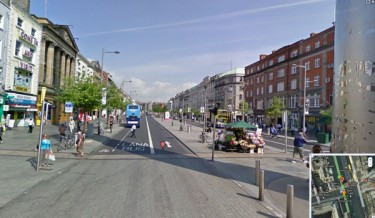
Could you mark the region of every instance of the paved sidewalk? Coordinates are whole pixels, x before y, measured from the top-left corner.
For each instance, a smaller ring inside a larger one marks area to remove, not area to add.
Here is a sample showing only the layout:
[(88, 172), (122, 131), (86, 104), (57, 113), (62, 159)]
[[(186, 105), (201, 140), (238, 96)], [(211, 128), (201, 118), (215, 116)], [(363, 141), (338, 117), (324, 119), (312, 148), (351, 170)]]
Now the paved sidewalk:
[[(245, 188), (252, 198), (258, 198), (259, 189), (255, 184), (255, 164), (256, 160), (260, 160), (261, 165), (261, 169), (265, 171), (265, 197), (264, 206), (273, 211), (275, 216), (286, 217), (286, 193), (288, 184), (294, 185), (294, 191), (295, 195), (294, 204), (295, 217), (308, 217), (309, 205), (308, 207), (309, 189), (308, 183), (306, 180), (308, 177), (308, 168), (300, 162), (295, 164), (291, 163), (292, 151), (292, 143), (291, 146), (286, 154), (284, 149), (278, 149), (271, 147), (265, 147), (264, 154), (258, 154), (242, 153), (236, 152), (214, 151), (214, 162), (210, 162), (220, 170), (239, 186)], [(198, 137), (202, 131), (203, 127), (190, 126), (190, 132), (188, 132), (189, 127), (185, 124), (184, 131), (179, 131), (180, 122), (174, 121), (174, 126), (171, 125), (171, 120), (166, 120), (162, 121), (159, 117), (155, 119), (184, 144), (194, 153), (199, 157), (211, 161), (212, 159), (212, 143), (198, 143)], [(293, 142), (291, 139), (289, 143)]]
[[(265, 147), (265, 154), (255, 154), (231, 152), (215, 151), (215, 161), (210, 163), (214, 166), (240, 187), (244, 189), (248, 195), (243, 197), (258, 198), (258, 188), (255, 184), (255, 160), (261, 160), (261, 169), (265, 170), (265, 201), (260, 203), (272, 211), (276, 217), (285, 217), (286, 205), (286, 194), (287, 184), (294, 184), (295, 192), (295, 213), (300, 217), (308, 217), (308, 183), (305, 181), (308, 176), (308, 169), (301, 163), (293, 164), (290, 162), (291, 158), (291, 153), (285, 154), (284, 150), (277, 149), (270, 147)], [(66, 170), (78, 163), (83, 158), (76, 158), (74, 149), (55, 152), (56, 157), (59, 161), (54, 162), (52, 166), (48, 169), (43, 169), (38, 172), (35, 171), (37, 153), (34, 149), (39, 139), (39, 127), (34, 128), (34, 132), (31, 134), (27, 133), (27, 128), (22, 127), (7, 131), (3, 137), (4, 143), (0, 145), (0, 189), (2, 194), (0, 198), (0, 207), (9, 201), (40, 182)], [(206, 143), (199, 143), (197, 139), (203, 128), (192, 126), (190, 132), (178, 130), (179, 126), (179, 122), (174, 122), (174, 127), (169, 120), (162, 122), (160, 118), (155, 119), (174, 135), (194, 153), (199, 157), (211, 161), (212, 155), (212, 148), (210, 144)], [(95, 134), (85, 140), (85, 153), (89, 153), (111, 138), (111, 135), (123, 130), (124, 127), (115, 123), (112, 134), (107, 129), (104, 135), (99, 135)], [(54, 151), (56, 151), (59, 136), (58, 131), (58, 126), (53, 125), (49, 125), (44, 128), (44, 132), (50, 136), (54, 145)]]

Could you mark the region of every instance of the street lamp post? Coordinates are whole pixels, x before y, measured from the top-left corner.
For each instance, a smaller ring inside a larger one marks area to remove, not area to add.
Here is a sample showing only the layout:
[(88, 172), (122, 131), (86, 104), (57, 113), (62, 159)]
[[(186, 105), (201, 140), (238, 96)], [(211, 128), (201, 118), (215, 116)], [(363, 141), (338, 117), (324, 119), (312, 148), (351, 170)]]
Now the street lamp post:
[(173, 118), (174, 120), (173, 111), (173, 101), (172, 100), (170, 101), (171, 105), (171, 114), (170, 115), (172, 119), (171, 124), (173, 127)]
[(291, 65), (294, 66), (299, 67), (304, 69), (304, 81), (303, 98), (303, 121), (302, 131), (305, 135), (306, 129), (306, 116), (305, 118), (306, 112), (306, 102), (307, 104), (306, 97), (306, 66), (294, 64)]
[[(118, 54), (121, 52), (117, 51), (105, 51), (103, 47), (102, 52), (102, 58), (101, 56), (102, 60), (101, 73), (101, 85), (103, 84), (104, 70), (104, 54), (107, 53), (111, 53)], [(100, 135), (100, 131), (101, 117), (101, 110), (99, 110), (98, 127), (98, 135)], [(108, 108), (107, 110), (107, 119), (108, 117)], [(103, 106), (104, 105), (103, 103), (107, 103), (105, 102), (103, 102), (103, 99), (102, 101)], [(108, 127), (108, 121), (107, 123), (107, 129)], [(108, 83), (107, 81), (106, 85), (106, 87)]]

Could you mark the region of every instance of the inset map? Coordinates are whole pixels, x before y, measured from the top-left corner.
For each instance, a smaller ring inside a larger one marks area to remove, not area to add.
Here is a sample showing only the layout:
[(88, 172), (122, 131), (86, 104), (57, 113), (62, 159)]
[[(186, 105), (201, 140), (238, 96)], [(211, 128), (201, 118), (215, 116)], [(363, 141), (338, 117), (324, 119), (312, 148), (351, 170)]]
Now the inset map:
[(375, 154), (311, 154), (310, 159), (310, 205), (311, 217), (316, 218), (346, 217), (349, 218), (370, 218), (375, 217), (375, 172), (373, 164), (375, 160)]

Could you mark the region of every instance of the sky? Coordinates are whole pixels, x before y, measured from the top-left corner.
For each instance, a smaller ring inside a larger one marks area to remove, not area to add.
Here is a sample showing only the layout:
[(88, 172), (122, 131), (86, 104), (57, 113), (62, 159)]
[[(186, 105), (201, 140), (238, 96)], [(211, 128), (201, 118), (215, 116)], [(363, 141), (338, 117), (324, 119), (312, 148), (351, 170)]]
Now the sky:
[[(31, 0), (31, 6), (30, 13), (42, 17), (46, 17), (55, 24), (69, 25), (71, 31), (76, 41), (80, 53), (88, 59), (101, 61), (103, 48), (105, 52), (103, 56), (104, 70), (110, 73), (114, 81), (120, 86), (123, 81), (133, 81), (124, 83), (123, 88), (127, 94), (131, 93), (136, 100), (146, 102), (166, 102), (177, 94), (199, 84), (207, 76), (212, 76), (239, 67), (245, 67), (259, 60), (259, 54), (271, 54), (272, 51), (306, 38), (313, 32), (320, 32), (332, 26), (334, 19), (335, 0), (192, 0), (186, 1), (178, 0)], [(119, 54), (109, 53), (118, 50)]]

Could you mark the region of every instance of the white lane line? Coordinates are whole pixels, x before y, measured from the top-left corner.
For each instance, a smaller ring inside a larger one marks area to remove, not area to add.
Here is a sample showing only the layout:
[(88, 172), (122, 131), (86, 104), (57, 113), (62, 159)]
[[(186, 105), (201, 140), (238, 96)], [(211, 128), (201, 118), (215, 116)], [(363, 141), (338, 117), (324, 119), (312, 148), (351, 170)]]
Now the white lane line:
[(148, 122), (147, 116), (145, 116), (146, 120), (147, 129), (148, 133), (149, 143), (151, 154), (155, 154), (155, 153), (154, 149), (151, 135)]
[(118, 147), (130, 133), (130, 129), (125, 135), (116, 146), (116, 147), (112, 149), (112, 152), (114, 152)]

